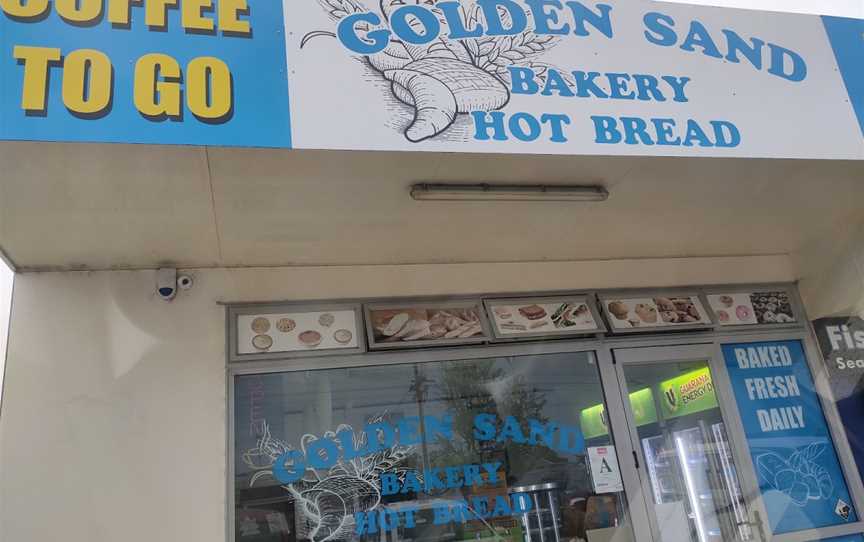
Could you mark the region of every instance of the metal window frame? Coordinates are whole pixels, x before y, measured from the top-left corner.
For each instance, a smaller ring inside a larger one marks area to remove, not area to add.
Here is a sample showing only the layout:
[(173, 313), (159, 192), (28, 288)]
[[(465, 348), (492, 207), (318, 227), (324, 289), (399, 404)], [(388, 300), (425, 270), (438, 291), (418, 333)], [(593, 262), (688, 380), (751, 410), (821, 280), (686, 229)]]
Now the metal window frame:
[[(649, 494), (644, 494), (638, 472), (627, 456), (635, 453), (631, 440), (621, 436), (630, 432), (629, 422), (633, 420), (629, 405), (618, 382), (613, 350), (626, 348), (683, 347), (698, 345), (713, 345), (716, 353), (711, 358), (713, 378), (720, 380), (721, 411), (732, 439), (745, 445), (731, 446), (742, 477), (742, 490), (758, 486), (740, 418), (721, 351), (721, 344), (781, 340), (801, 340), (823, 410), (859, 520), (852, 524), (774, 536), (767, 530), (768, 539), (777, 542), (804, 542), (815, 539), (861, 533), (864, 529), (864, 488), (830, 389), (828, 374), (815, 335), (796, 286), (788, 283), (709, 285), (698, 287), (632, 289), (594, 292), (548, 291), (525, 294), (501, 293), (469, 296), (404, 298), (355, 299), (338, 302), (319, 301), (313, 306), (340, 307), (382, 302), (391, 305), (404, 301), (416, 305), (445, 300), (480, 300), (480, 309), (486, 309), (483, 300), (489, 298), (511, 299), (585, 296), (602, 298), (606, 294), (649, 297), (657, 293), (679, 293), (699, 296), (713, 324), (688, 328), (656, 329), (654, 333), (630, 333), (560, 338), (545, 336), (537, 341), (482, 342), (468, 345), (437, 345), (433, 348), (409, 350), (385, 350), (358, 352), (339, 350), (324, 351), (318, 356), (298, 356), (294, 353), (275, 353), (239, 360), (231, 356), (232, 344), (236, 345), (236, 310), (243, 310), (244, 314), (259, 312), (265, 307), (311, 307), (308, 302), (226, 304), (226, 396), (227, 400), (226, 433), (226, 541), (234, 542), (235, 522), (234, 466), (235, 398), (234, 381), (237, 376), (283, 372), (408, 364), (545, 354), (586, 353), (593, 355), (599, 367), (604, 398), (610, 421), (610, 430), (618, 455), (630, 518), (636, 534), (650, 531)], [(763, 289), (789, 291), (798, 319), (797, 323), (720, 327), (704, 294)], [(761, 512), (762, 521), (767, 521), (761, 496), (757, 493), (747, 507)], [(485, 325), (489, 326), (485, 312), (481, 310)], [(493, 338), (491, 327), (487, 327), (488, 338)]]

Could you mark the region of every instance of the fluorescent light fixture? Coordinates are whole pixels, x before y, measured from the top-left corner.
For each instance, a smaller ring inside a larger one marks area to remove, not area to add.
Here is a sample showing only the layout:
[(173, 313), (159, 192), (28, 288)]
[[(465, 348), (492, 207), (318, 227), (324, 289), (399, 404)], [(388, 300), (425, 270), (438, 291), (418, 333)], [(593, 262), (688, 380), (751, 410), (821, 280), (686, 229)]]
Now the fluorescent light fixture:
[(558, 202), (563, 201), (596, 202), (606, 201), (610, 195), (603, 186), (567, 185), (530, 185), (508, 184), (447, 184), (421, 183), (412, 186), (411, 197), (418, 201), (541, 201)]

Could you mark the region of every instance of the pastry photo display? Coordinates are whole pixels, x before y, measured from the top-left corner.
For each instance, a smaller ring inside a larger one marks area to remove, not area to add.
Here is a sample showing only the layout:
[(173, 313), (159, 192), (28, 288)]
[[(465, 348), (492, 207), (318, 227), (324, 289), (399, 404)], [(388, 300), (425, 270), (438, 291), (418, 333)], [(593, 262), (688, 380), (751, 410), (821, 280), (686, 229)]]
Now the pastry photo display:
[(251, 315), (238, 315), (237, 320), (238, 354), (253, 354), (287, 352), (305, 352), (309, 351), (358, 348), (357, 315), (356, 310), (315, 311), (301, 311), (286, 313)]
[(407, 346), (441, 343), (456, 343), (477, 342), (488, 339), (481, 315), (481, 305), (479, 301), (471, 301), (463, 305), (450, 303), (410, 306), (387, 306), (367, 307), (367, 316), (370, 338), (370, 346), (389, 347)]
[(708, 295), (708, 301), (721, 326), (792, 324), (797, 322), (790, 296), (788, 291), (776, 291), (748, 292), (714, 294)]
[(611, 326), (617, 330), (628, 330), (646, 328), (669, 328), (689, 326), (709, 325), (712, 323), (699, 297), (694, 295), (671, 295), (641, 298), (606, 298), (602, 302)]

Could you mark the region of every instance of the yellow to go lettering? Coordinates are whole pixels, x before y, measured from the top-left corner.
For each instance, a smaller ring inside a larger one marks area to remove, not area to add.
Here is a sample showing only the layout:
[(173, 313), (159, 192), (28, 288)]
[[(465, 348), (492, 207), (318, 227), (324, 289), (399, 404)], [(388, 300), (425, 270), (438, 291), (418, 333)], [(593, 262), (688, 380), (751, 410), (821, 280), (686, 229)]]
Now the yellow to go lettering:
[[(154, 53), (141, 57), (136, 64), (134, 72), (133, 103), (140, 114), (151, 120), (182, 120), (185, 93), (185, 107), (202, 122), (221, 123), (230, 119), (233, 112), (233, 84), (230, 69), (224, 61), (214, 57), (200, 57), (192, 59), (186, 67), (185, 74), (178, 62), (169, 55)], [(49, 76), (52, 68), (57, 67), (62, 70), (62, 101), (66, 108), (75, 115), (84, 118), (98, 118), (110, 112), (113, 102), (114, 71), (110, 61), (105, 54), (95, 50), (83, 49), (72, 51), (63, 57), (59, 48), (16, 46), (12, 54), (24, 67), (21, 108), (30, 114), (47, 114), (49, 91)]]

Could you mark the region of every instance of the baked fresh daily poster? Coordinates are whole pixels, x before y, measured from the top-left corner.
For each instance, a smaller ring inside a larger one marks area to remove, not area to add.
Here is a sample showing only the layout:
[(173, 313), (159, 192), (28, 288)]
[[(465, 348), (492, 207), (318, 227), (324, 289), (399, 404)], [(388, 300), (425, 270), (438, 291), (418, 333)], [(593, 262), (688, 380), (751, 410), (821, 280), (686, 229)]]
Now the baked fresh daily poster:
[(802, 347), (800, 341), (783, 341), (723, 345), (726, 366), (730, 377), (760, 489), (773, 533), (779, 534), (856, 522), (857, 517)]
[(864, 159), (864, 80), (859, 69), (864, 55), (864, 21), (631, 0), (181, 0), (166, 1), (98, 0), (7, 0), (0, 3), (0, 140), (75, 141), (247, 146), (289, 148), (500, 153), (767, 157)]

